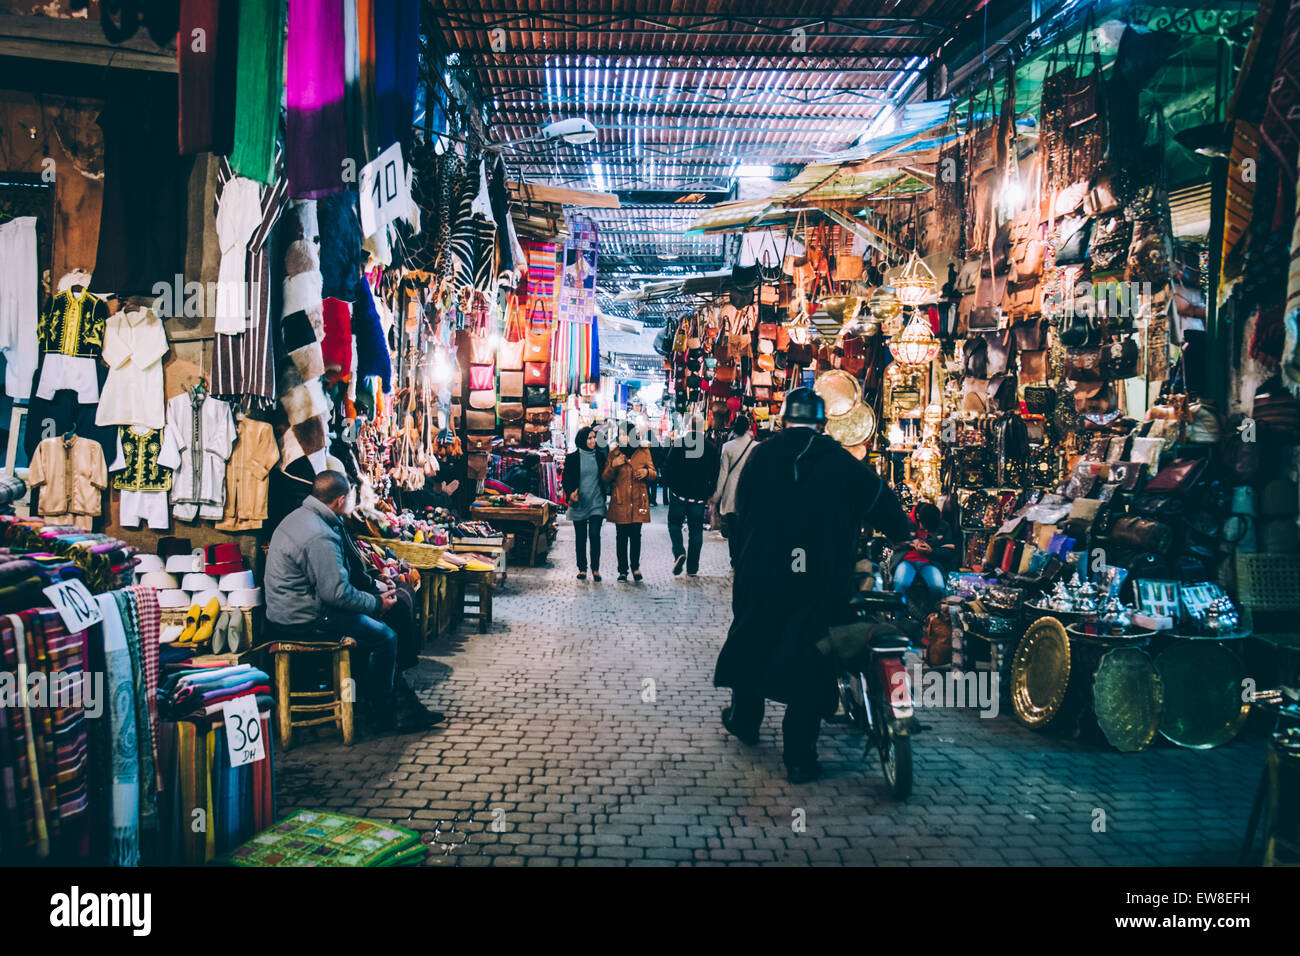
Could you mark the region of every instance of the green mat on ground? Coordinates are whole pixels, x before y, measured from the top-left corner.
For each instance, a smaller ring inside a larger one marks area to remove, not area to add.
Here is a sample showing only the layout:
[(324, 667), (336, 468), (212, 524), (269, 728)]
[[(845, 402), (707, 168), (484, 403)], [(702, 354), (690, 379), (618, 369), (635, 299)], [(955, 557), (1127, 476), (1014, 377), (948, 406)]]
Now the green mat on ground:
[(229, 853), (223, 862), (238, 866), (255, 867), (342, 867), (346, 866), (375, 867), (418, 863), (424, 856), (419, 834), (389, 823), (372, 821), (333, 812), (300, 810), (261, 833)]

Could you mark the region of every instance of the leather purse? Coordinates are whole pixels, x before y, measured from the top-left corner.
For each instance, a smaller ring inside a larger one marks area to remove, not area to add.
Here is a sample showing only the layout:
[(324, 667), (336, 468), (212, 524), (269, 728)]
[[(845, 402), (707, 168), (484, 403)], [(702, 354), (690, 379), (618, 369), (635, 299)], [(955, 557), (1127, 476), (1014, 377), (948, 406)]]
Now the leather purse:
[(494, 390), (490, 389), (483, 390), (472, 390), (469, 395), (469, 404), (470, 408), (479, 410), (486, 409), (494, 409), (496, 404), (496, 394)]
[(1156, 553), (1170, 553), (1174, 545), (1174, 532), (1168, 524), (1147, 518), (1132, 516), (1125, 516), (1116, 521), (1110, 532), (1110, 538), (1113, 543), (1123, 548)]
[(1028, 281), (1037, 279), (1041, 272), (1043, 261), (1043, 245), (1038, 207), (1035, 206), (1020, 213), (1010, 224), (1010, 247), (1008, 252), (1009, 272), (1008, 280), (1010, 284), (1021, 285)]
[(521, 371), (523, 367), (525, 343), (524, 338), (513, 341), (504, 340), (500, 343), (498, 354), (498, 366), (503, 371)]
[(495, 386), (495, 371), (494, 366), (490, 365), (471, 365), (469, 378), (471, 390), (492, 390)]
[(525, 444), (536, 447), (541, 445), (550, 434), (550, 428), (548, 423), (534, 423), (530, 422), (525, 424), (524, 429), (524, 438)]
[(489, 454), (481, 452), (466, 454), (466, 477), (470, 480), (484, 480), (488, 477)]
[(493, 365), (496, 358), (491, 340), (483, 336), (471, 335), (470, 340), (471, 365)]
[(989, 374), (988, 340), (985, 335), (977, 334), (966, 340), (963, 350), (964, 372), (966, 376), (977, 378), (987, 378)]
[(495, 436), (493, 433), (468, 433), (466, 437), (466, 442), (468, 449), (472, 452), (483, 452), (491, 449)]
[(1046, 348), (1038, 350), (1024, 350), (1018, 351), (1018, 377), (1021, 385), (1032, 385), (1047, 381), (1049, 369), (1048, 354)]
[(497, 405), (497, 412), (498, 416), (502, 421), (509, 422), (514, 422), (524, 419), (525, 407), (521, 402), (503, 402)]
[(1059, 242), (1054, 262), (1057, 266), (1082, 265), (1087, 264), (1089, 246), (1093, 225), (1090, 217), (1069, 217), (1062, 221), (1059, 230)]
[(504, 399), (521, 399), (524, 393), (525, 380), (524, 371), (520, 370), (502, 370), (499, 377), (499, 394)]
[(1036, 351), (1045, 349), (1047, 345), (1047, 333), (1048, 325), (1045, 319), (1040, 318), (1018, 323), (1012, 327), (1016, 351)]
[(494, 431), (496, 426), (496, 414), (495, 409), (479, 409), (469, 408), (464, 415), (464, 422), (466, 430), (470, 432), (483, 432)]
[(751, 380), (751, 385), (756, 387), (760, 386), (769, 387), (773, 385), (773, 376), (771, 371), (765, 370), (758, 370), (752, 373)]
[(1108, 214), (1114, 212), (1121, 207), (1110, 176), (1104, 176), (1098, 178), (1092, 187), (1084, 196), (1082, 202), (1083, 211), (1088, 215), (1094, 217)]
[(536, 361), (526, 361), (524, 367), (524, 380), (526, 386), (531, 385), (539, 386), (543, 385), (550, 386), (549, 363)]
[(1017, 405), (1017, 386), (1015, 377), (1008, 374), (1002, 374), (990, 378), (987, 385), (990, 411), (1010, 411), (1015, 409)]
[(1009, 329), (982, 333), (980, 337), (985, 343), (986, 365), (985, 374), (988, 378), (1004, 374), (1010, 365), (1014, 349), (1011, 333)]
[(551, 340), (551, 333), (547, 331), (540, 332), (531, 329), (526, 333), (524, 356), (526, 362), (549, 363)]
[(523, 442), (523, 424), (507, 424), (503, 426), (502, 432), (503, 442), (508, 445), (517, 445)]
[(1139, 366), (1140, 352), (1137, 344), (1132, 338), (1124, 338), (1113, 341), (1104, 348), (1102, 365), (1104, 377), (1108, 380), (1120, 380), (1139, 376)]
[(1148, 493), (1180, 494), (1190, 490), (1200, 478), (1207, 465), (1207, 459), (1180, 459), (1160, 470), (1143, 490)]
[(549, 408), (550, 402), (549, 385), (525, 385), (524, 392), (524, 405), (528, 408), (545, 407)]
[(536, 424), (543, 423), (549, 423), (553, 417), (553, 410), (549, 406), (543, 407), (526, 408), (525, 412), (525, 422)]

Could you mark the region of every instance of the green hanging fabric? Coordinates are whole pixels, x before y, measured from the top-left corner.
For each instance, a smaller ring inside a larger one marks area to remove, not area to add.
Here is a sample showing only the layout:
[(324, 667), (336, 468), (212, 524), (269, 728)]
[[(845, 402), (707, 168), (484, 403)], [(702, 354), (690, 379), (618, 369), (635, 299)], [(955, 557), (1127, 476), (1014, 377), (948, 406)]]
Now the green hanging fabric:
[(267, 184), (273, 183), (280, 108), (283, 89), (284, 40), (287, 0), (242, 0), (240, 11), (234, 145), (230, 158), (231, 166), (238, 175)]

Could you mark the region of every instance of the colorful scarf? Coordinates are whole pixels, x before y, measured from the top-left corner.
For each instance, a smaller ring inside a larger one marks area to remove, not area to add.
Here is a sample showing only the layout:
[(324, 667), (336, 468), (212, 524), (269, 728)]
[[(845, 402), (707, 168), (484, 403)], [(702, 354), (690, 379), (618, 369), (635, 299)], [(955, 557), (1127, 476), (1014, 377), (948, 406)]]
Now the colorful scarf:
[(234, 146), (230, 155), (230, 164), (238, 175), (266, 184), (275, 182), (275, 159), (279, 122), (279, 111), (283, 85), (284, 36), (286, 21), (286, 0), (242, 0), (239, 8), (237, 70), (235, 97)]
[(140, 806), (138, 741), (135, 710), (136, 697), (131, 654), (114, 594), (100, 594), (95, 598), (103, 616), (102, 626), (106, 664), (106, 695), (111, 719), (113, 748), (111, 797), (112, 815), (111, 864), (118, 866), (137, 866), (139, 861), (139, 828)]
[[(132, 662), (132, 680), (135, 696), (134, 711), (138, 748), (140, 799), (139, 819), (142, 829), (157, 829), (157, 782), (154, 753), (152, 745), (153, 733), (151, 726), (145, 656), (133, 595), (124, 590), (112, 592), (118, 608)], [(157, 646), (156, 639), (151, 652), (156, 658)]]
[(345, 190), (341, 167), (348, 148), (345, 99), (344, 17), (342, 3), (316, 0), (289, 0), (286, 54), (287, 99), (286, 154), (290, 198), (318, 198)]
[(135, 607), (135, 619), (138, 626), (145, 684), (146, 704), (149, 719), (150, 737), (157, 790), (162, 790), (162, 777), (158, 767), (158, 727), (157, 696), (159, 680), (159, 652), (160, 612), (155, 588), (136, 586), (128, 589), (133, 598)]

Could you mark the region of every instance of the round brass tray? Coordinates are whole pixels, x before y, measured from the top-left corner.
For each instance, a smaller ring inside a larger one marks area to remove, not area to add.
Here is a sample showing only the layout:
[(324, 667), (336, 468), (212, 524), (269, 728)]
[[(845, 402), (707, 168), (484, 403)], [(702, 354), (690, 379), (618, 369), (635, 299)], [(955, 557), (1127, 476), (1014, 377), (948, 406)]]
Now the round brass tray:
[(814, 382), (814, 391), (825, 401), (827, 418), (838, 418), (849, 413), (861, 398), (861, 389), (856, 379), (846, 371), (835, 369), (819, 375)]
[(1163, 688), (1154, 664), (1147, 652), (1135, 647), (1115, 647), (1103, 654), (1093, 681), (1093, 704), (1098, 726), (1109, 743), (1121, 752), (1135, 752), (1147, 749), (1158, 733), (1163, 703)]
[(863, 444), (874, 434), (876, 427), (876, 419), (874, 411), (868, 406), (858, 401), (845, 415), (827, 418), (826, 433), (847, 448)]
[(1014, 713), (1019, 721), (1029, 727), (1044, 727), (1053, 720), (1060, 709), (1069, 685), (1071, 662), (1070, 643), (1064, 627), (1055, 618), (1042, 617), (1029, 626), (1016, 649), (1011, 666), (1011, 695)]
[(1160, 653), (1154, 663), (1162, 683), (1164, 700), (1159, 730), (1162, 735), (1177, 745), (1193, 749), (1209, 749), (1226, 743), (1236, 736), (1249, 713), (1249, 704), (1244, 701), (1243, 681), (1248, 677), (1244, 663), (1233, 650), (1216, 641), (1176, 641)]

